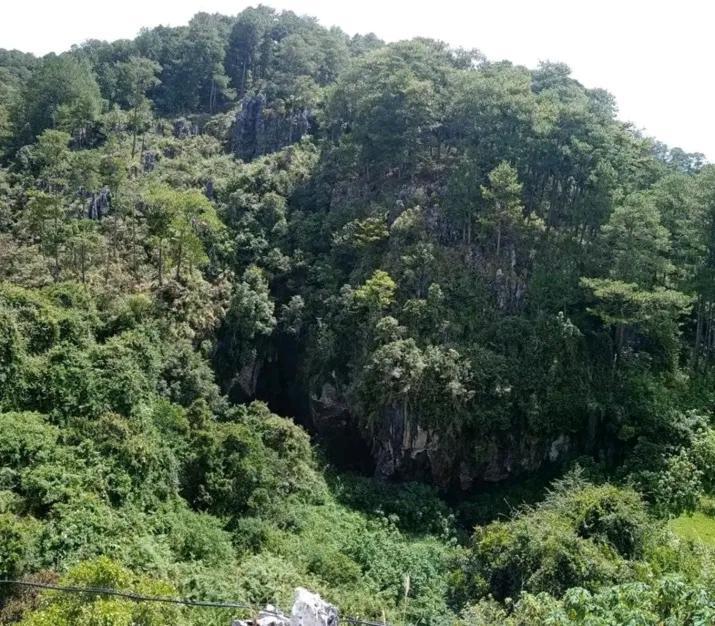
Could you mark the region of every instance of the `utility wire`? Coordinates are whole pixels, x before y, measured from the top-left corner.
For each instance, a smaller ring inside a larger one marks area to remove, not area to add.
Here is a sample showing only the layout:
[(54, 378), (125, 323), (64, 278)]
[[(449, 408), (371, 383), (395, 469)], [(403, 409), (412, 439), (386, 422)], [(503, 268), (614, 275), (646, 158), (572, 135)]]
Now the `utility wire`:
[(152, 602), (201, 607), (255, 609), (252, 605), (239, 602), (218, 602), (144, 595), (131, 592), (102, 587), (87, 587), (65, 586), (43, 583), (27, 581), (9, 580), (0, 580), (0, 584), (7, 584), (73, 593), (115, 596), (139, 602)]
[(343, 617), (338, 620), (354, 625), (371, 626), (389, 626), (389, 624), (382, 622), (378, 622), (364, 621), (356, 618), (348, 617)]
[[(123, 598), (137, 602), (150, 602), (182, 605), (192, 607), (219, 608), (247, 609), (257, 614), (271, 615), (277, 617), (286, 617), (283, 613), (263, 608), (259, 610), (256, 606), (245, 603), (234, 601), (213, 601), (197, 600), (146, 595), (103, 587), (89, 587), (67, 586), (29, 581), (2, 579), (0, 584), (21, 586), (70, 593), (94, 595), (104, 595)], [(364, 621), (353, 617), (343, 617), (338, 620), (357, 626), (390, 626), (383, 622)]]

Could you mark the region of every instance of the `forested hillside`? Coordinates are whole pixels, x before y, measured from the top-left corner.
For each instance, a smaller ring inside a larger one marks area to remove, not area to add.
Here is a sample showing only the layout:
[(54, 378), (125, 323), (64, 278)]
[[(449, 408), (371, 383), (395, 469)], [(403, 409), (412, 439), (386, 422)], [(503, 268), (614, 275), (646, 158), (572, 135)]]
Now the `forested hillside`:
[[(316, 590), (346, 613), (398, 625), (715, 624), (715, 548), (674, 535), (666, 521), (685, 513), (712, 519), (715, 482), (715, 169), (700, 156), (667, 147), (618, 119), (615, 100), (604, 90), (584, 88), (560, 62), (529, 69), (423, 38), (386, 45), (373, 35), (351, 37), (308, 18), (259, 6), (233, 16), (197, 14), (187, 26), (144, 29), (133, 41), (87, 41), (58, 56), (0, 50), (0, 579), (116, 588), (153, 595), (285, 605), (297, 585)], [(1, 584), (0, 623), (27, 626), (228, 625), (231, 611), (139, 603), (91, 595), (67, 596)]]

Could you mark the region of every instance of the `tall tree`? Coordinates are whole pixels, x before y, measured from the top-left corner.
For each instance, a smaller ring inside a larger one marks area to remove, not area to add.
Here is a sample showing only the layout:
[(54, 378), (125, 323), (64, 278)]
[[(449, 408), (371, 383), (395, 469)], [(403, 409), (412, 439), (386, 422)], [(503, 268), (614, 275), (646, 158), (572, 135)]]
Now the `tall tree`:
[(132, 56), (127, 61), (119, 62), (116, 66), (118, 90), (126, 104), (130, 109), (130, 122), (129, 126), (132, 133), (132, 140), (131, 159), (135, 158), (137, 137), (146, 131), (151, 120), (151, 103), (146, 93), (160, 82), (156, 75), (161, 71), (161, 65), (147, 58)]
[(221, 224), (210, 201), (199, 190), (175, 190), (167, 186), (159, 186), (150, 190), (147, 201), (147, 218), (150, 235), (154, 237), (158, 250), (158, 283), (163, 285), (166, 256), (166, 244), (170, 244), (168, 251), (174, 264), (176, 280), (182, 280), (182, 271), (188, 266), (189, 273), (207, 259), (202, 237), (220, 230)]
[(28, 232), (38, 239), (43, 253), (53, 260), (52, 275), (55, 281), (59, 281), (62, 269), (61, 262), (61, 257), (68, 235), (68, 225), (66, 221), (66, 211), (61, 199), (55, 194), (39, 191), (33, 191), (28, 198), (26, 217)]
[(652, 199), (643, 194), (635, 194), (628, 197), (624, 203), (616, 207), (603, 230), (610, 267), (609, 272), (612, 278), (626, 282), (637, 284), (642, 287), (648, 289), (658, 284), (662, 285), (667, 283), (668, 276), (672, 268), (669, 257), (670, 247), (670, 234), (663, 225), (657, 209)]
[(260, 78), (258, 71), (260, 58), (261, 45), (268, 29), (272, 22), (273, 11), (262, 5), (256, 8), (250, 7), (240, 13), (231, 31), (226, 56), (226, 70), (239, 97), (243, 96), (254, 79)]
[(524, 219), (521, 198), (522, 186), (519, 182), (516, 170), (506, 162), (502, 162), (488, 174), (489, 185), (481, 188), (487, 207), (482, 222), (492, 228), (495, 234), (494, 248), (496, 257), (498, 262), (501, 256), (502, 238), (509, 235)]
[(79, 146), (86, 142), (88, 129), (97, 120), (102, 108), (102, 104), (99, 88), (87, 62), (79, 61), (69, 54), (58, 55), (50, 54), (42, 59), (33, 72), (23, 90), (21, 105), (15, 109), (14, 122), (18, 136), (22, 141), (29, 143), (46, 128), (66, 130)]

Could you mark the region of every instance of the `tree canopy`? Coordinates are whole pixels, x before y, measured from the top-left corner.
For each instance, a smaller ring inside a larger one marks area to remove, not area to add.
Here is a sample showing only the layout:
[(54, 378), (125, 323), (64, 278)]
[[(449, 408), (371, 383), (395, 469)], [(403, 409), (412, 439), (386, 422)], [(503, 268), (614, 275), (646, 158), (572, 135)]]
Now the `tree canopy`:
[[(186, 26), (145, 28), (132, 40), (86, 42), (44, 58), (0, 49), (0, 579), (113, 587), (154, 595), (286, 605), (295, 586), (310, 587), (341, 607), (341, 613), (393, 624), (708, 624), (715, 619), (714, 547), (686, 539), (681, 526), (714, 528), (715, 165), (640, 133), (617, 117), (614, 99), (605, 90), (584, 88), (561, 62), (527, 68), (425, 38), (386, 44), (372, 34), (349, 36), (314, 19), (260, 5), (231, 16), (199, 12)], [(117, 598), (73, 597), (6, 586), (0, 587), (0, 622), (28, 626), (218, 624), (243, 615), (136, 604)]]

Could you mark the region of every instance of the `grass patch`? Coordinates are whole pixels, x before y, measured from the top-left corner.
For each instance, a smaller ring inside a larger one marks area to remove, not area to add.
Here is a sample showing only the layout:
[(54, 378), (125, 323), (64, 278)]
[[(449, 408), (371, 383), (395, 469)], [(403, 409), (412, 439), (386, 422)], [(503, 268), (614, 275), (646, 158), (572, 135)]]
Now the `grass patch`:
[(698, 511), (691, 516), (683, 515), (669, 522), (669, 526), (672, 531), (679, 536), (685, 539), (697, 541), (698, 540), (709, 546), (715, 547), (715, 517), (705, 513)]

